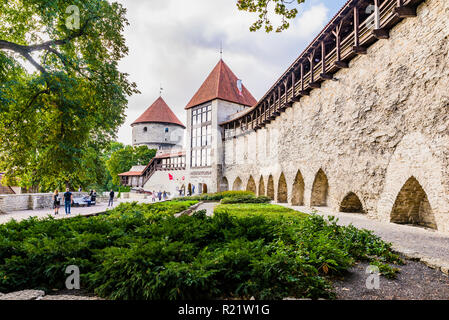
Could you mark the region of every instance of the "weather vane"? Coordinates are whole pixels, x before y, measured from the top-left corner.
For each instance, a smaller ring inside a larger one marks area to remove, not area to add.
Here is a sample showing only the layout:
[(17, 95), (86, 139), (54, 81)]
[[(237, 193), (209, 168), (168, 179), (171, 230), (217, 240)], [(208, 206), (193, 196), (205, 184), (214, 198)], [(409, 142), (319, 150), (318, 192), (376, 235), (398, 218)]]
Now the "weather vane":
[(162, 95), (162, 91), (165, 89), (162, 88), (162, 84), (160, 84), (160, 98)]
[(223, 50), (222, 41), (220, 41), (220, 59), (222, 59), (223, 54)]

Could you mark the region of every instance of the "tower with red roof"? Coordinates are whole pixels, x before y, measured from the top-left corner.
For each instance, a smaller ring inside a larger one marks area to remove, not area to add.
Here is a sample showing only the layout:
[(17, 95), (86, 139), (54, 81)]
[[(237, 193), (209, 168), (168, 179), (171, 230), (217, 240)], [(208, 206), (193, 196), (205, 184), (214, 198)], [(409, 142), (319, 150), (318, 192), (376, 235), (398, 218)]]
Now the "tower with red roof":
[(188, 180), (195, 189), (195, 193), (208, 192), (215, 192), (220, 190), (220, 186), (223, 158), (222, 136), (223, 132), (219, 124), (230, 119), (239, 113), (256, 104), (257, 101), (224, 61), (220, 60), (188, 103), (185, 108), (187, 112), (186, 145), (186, 165)]
[(132, 142), (133, 146), (138, 146), (145, 145), (152, 149), (156, 149), (159, 151), (167, 151), (183, 147), (183, 140), (185, 127), (184, 125), (173, 112), (161, 96), (141, 115), (141, 116), (132, 123)]

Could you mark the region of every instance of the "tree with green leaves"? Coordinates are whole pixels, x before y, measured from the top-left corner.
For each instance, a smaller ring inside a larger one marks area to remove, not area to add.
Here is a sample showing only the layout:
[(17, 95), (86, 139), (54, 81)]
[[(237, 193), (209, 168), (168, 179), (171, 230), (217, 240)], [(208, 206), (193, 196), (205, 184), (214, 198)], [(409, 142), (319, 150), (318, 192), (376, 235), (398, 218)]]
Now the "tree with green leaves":
[(145, 146), (134, 147), (130, 146), (125, 146), (125, 147), (116, 151), (112, 153), (110, 159), (106, 163), (107, 168), (110, 173), (112, 177), (112, 181), (115, 185), (119, 185), (120, 183), (118, 174), (129, 171), (132, 166), (140, 165), (144, 165), (146, 166), (155, 155), (157, 150), (153, 149), (149, 149)]
[(276, 32), (281, 32), (289, 28), (290, 24), (289, 21), (293, 19), (297, 16), (298, 12), (297, 6), (305, 2), (305, 0), (237, 0), (237, 8), (240, 10), (258, 14), (258, 20), (250, 27), (250, 31), (254, 32), (264, 27), (267, 33), (271, 32), (274, 28), (269, 18), (270, 6), (273, 6), (273, 13), (281, 17), (281, 24), (276, 28)]
[(102, 179), (101, 174), (96, 168), (105, 149), (116, 136), (117, 128), (124, 123), (128, 97), (138, 92), (136, 85), (128, 80), (128, 75), (118, 70), (118, 63), (128, 52), (123, 35), (124, 28), (128, 23), (123, 5), (103, 0), (0, 0), (0, 170), (6, 173), (5, 182), (26, 187), (37, 186), (43, 191), (66, 185), (76, 186), (81, 185), (85, 186)]

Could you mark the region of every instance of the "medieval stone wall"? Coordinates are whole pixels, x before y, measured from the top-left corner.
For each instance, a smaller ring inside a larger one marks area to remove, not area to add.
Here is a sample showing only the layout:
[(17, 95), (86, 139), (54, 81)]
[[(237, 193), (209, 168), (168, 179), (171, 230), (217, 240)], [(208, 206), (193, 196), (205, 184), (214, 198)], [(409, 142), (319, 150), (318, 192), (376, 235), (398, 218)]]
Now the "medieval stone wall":
[[(0, 214), (9, 212), (25, 210), (32, 210), (48, 208), (52, 208), (53, 204), (53, 193), (35, 193), (33, 194), (22, 194), (0, 195)], [(72, 192), (73, 197), (82, 197), (88, 194), (85, 192)], [(60, 197), (62, 197), (64, 192), (60, 192)], [(97, 203), (99, 203), (99, 199), (97, 197)]]
[[(313, 90), (309, 96), (303, 98), (262, 129), (246, 133), (237, 132), (235, 138), (227, 136), (224, 146), (223, 176), (231, 189), (236, 179), (241, 179), (244, 190), (252, 176), (259, 194), (270, 194), (277, 200), (287, 197), (289, 203), (329, 207), (336, 211), (342, 209), (356, 207), (358, 198), (366, 214), (373, 219), (403, 223), (415, 223), (434, 228), (449, 233), (449, 0), (427, 0), (418, 7), (418, 17), (405, 19), (390, 31), (390, 39), (378, 41), (368, 48), (368, 54), (358, 56), (350, 62), (350, 68), (341, 70), (334, 75), (339, 81), (327, 81), (322, 84), (322, 88)], [(279, 180), (284, 178), (287, 186), (286, 195), (282, 191), (284, 184), (279, 189)]]

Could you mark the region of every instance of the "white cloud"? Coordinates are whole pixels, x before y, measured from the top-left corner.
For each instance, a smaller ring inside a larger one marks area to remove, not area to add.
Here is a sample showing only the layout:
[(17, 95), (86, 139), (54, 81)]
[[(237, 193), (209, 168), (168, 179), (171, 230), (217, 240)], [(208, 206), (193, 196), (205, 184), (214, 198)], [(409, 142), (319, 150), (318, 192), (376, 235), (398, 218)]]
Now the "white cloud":
[(311, 41), (329, 19), (329, 9), (319, 1), (313, 0), (310, 5), (302, 7), (304, 11), (294, 20), (289, 29), (281, 34), (272, 33), (268, 34), (262, 31), (254, 33), (249, 32), (249, 27), (256, 18), (256, 15), (238, 11), (234, 0), (167, 0), (163, 1), (149, 0), (119, 0), (128, 10), (130, 25), (124, 33), (131, 53), (120, 64), (121, 70), (130, 74), (131, 80), (136, 82), (142, 94), (131, 97), (127, 113), (127, 121), (119, 130), (119, 140), (127, 144), (131, 143), (131, 123), (158, 97), (160, 82), (164, 89), (163, 97), (181, 120), (185, 122), (185, 106), (218, 61), (220, 41), (223, 42), (225, 60), (237, 76), (243, 79), (245, 84), (258, 100), (265, 92), (301, 52), (304, 47)]

